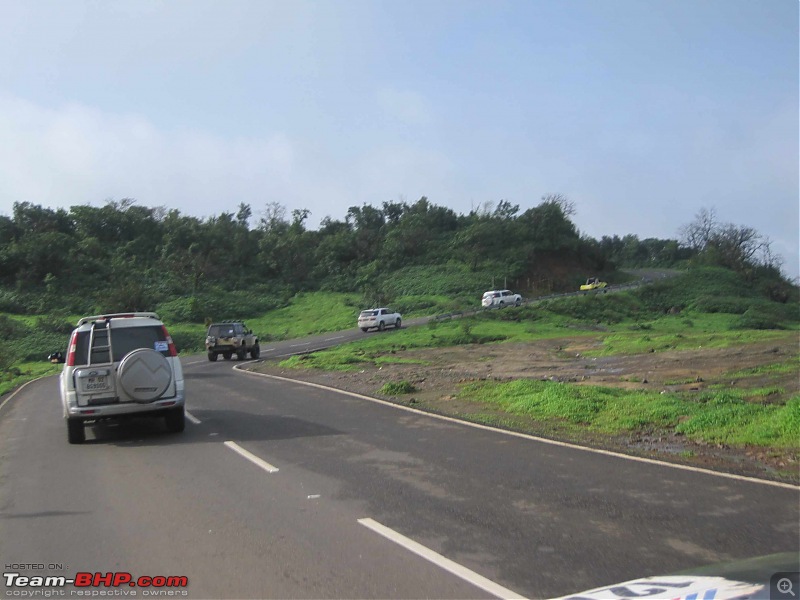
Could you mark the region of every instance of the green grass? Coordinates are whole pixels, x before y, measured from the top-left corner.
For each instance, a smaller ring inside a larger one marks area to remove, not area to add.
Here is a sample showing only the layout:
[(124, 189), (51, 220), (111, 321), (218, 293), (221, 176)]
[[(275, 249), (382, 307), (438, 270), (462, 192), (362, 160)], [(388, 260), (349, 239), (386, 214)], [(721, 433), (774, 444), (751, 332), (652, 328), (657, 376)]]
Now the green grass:
[(24, 362), (17, 365), (10, 371), (0, 375), (0, 396), (29, 381), (42, 377), (59, 373), (63, 367), (62, 365), (54, 365), (45, 361), (40, 362)]
[(596, 386), (573, 386), (545, 381), (518, 380), (510, 382), (483, 382), (465, 385), (458, 396), (463, 399), (495, 406), (510, 414), (523, 415), (539, 421), (554, 421), (568, 431), (576, 432), (584, 428), (607, 436), (653, 428), (682, 434), (691, 440), (742, 446), (747, 445), (769, 446), (796, 450), (800, 449), (800, 396), (796, 396), (783, 405), (766, 405), (748, 402), (738, 393), (708, 392), (693, 400), (679, 395), (642, 391), (632, 391)]
[(501, 342), (517, 342), (560, 337), (564, 335), (563, 329), (557, 325), (551, 324), (535, 328), (521, 327), (517, 323), (488, 321), (473, 317), (451, 320), (433, 321), (426, 326), (402, 329), (397, 331), (391, 330), (383, 334), (367, 334), (361, 340), (299, 357), (292, 357), (280, 363), (281, 367), (296, 368), (313, 368), (327, 370), (357, 370), (365, 366), (386, 363), (425, 363), (407, 358), (394, 357), (395, 353), (412, 349), (448, 347), (466, 344), (487, 344)]
[(395, 298), (406, 296), (436, 296), (449, 298), (456, 306), (479, 306), (481, 294), (487, 290), (505, 286), (499, 276), (499, 266), (486, 266), (474, 271), (459, 261), (447, 264), (426, 266), (420, 265), (405, 267), (388, 274), (382, 282), (382, 286)]
[(362, 308), (359, 295), (328, 292), (312, 292), (295, 295), (288, 306), (270, 312), (260, 317), (248, 319), (246, 324), (264, 339), (289, 339), (351, 328), (355, 328), (358, 314)]
[(385, 384), (380, 388), (379, 393), (392, 396), (408, 394), (413, 393), (417, 391), (416, 387), (408, 381), (400, 381), (398, 382), (389, 382)]
[(725, 348), (739, 345), (783, 339), (792, 334), (782, 330), (736, 330), (728, 328), (735, 318), (731, 315), (698, 313), (692, 315), (692, 325), (689, 329), (683, 321), (687, 317), (666, 316), (650, 321), (645, 330), (636, 325), (623, 324), (613, 329), (613, 333), (605, 336), (602, 348), (587, 354), (594, 356), (629, 355), (672, 350), (685, 350), (717, 348)]
[(800, 361), (794, 359), (789, 361), (772, 363), (755, 367), (727, 372), (726, 375), (732, 377), (748, 377), (758, 375), (778, 375), (790, 373), (796, 373), (800, 372)]

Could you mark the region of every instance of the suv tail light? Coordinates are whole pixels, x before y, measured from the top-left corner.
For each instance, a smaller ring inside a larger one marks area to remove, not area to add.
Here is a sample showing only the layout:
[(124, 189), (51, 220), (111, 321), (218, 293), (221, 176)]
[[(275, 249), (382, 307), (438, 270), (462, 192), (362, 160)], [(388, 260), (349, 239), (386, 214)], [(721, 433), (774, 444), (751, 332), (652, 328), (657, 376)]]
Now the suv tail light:
[(162, 325), (162, 329), (167, 342), (168, 342), (169, 355), (172, 357), (177, 357), (177, 351), (172, 339), (167, 330), (165, 326)]
[(77, 331), (74, 331), (71, 336), (68, 350), (68, 354), (66, 364), (68, 366), (75, 366), (75, 358), (77, 342), (78, 335)]

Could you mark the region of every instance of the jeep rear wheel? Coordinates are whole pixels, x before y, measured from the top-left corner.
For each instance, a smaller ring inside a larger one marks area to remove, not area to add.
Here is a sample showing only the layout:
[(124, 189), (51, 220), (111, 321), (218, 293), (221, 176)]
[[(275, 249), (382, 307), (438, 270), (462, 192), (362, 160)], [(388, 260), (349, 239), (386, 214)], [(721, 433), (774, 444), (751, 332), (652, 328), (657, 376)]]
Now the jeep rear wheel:
[(243, 344), (236, 352), (238, 361), (239, 360), (243, 360), (246, 358), (247, 352), (246, 348)]
[(258, 359), (260, 355), (260, 347), (257, 343), (250, 351), (250, 355), (252, 359)]
[(169, 432), (176, 433), (184, 431), (185, 427), (185, 413), (183, 406), (167, 410), (164, 416), (166, 428), (167, 428)]
[(68, 438), (69, 444), (82, 444), (85, 440), (85, 430), (83, 421), (76, 419), (67, 419)]
[(218, 357), (217, 353), (213, 352), (208, 352), (208, 360), (214, 362), (216, 361)]

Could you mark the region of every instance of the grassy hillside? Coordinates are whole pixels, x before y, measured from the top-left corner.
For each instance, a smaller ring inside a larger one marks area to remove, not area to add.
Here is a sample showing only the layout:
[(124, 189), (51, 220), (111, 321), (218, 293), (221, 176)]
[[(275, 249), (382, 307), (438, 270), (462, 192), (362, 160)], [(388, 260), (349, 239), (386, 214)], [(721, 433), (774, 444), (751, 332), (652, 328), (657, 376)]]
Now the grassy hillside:
[[(606, 329), (598, 355), (734, 344), (767, 339), (782, 329), (797, 330), (800, 317), (796, 295), (789, 303), (771, 302), (762, 290), (730, 271), (710, 268), (694, 270), (631, 292), (561, 298), (534, 303), (512, 311), (488, 311), (471, 318), (400, 331), (391, 336), (375, 337), (302, 359), (304, 365), (325, 365), (329, 368), (353, 368), (360, 361), (389, 360), (392, 348), (441, 347), (450, 345), (529, 340), (573, 334), (596, 335), (598, 327)], [(393, 274), (389, 298), (369, 298), (364, 295), (329, 292), (307, 292), (288, 297), (262, 290), (262, 294), (219, 293), (168, 302), (154, 307), (166, 323), (181, 353), (202, 352), (207, 320), (242, 319), (264, 340), (287, 339), (353, 327), (359, 310), (386, 300), (407, 317), (450, 312), (478, 306), (480, 292), (492, 285), (493, 269), (475, 273), (463, 267), (408, 267)], [(0, 393), (44, 371), (57, 371), (43, 363), (49, 352), (66, 348), (67, 336), (80, 316), (61, 313), (23, 316), (0, 313), (0, 338), (3, 342), (0, 358)]]

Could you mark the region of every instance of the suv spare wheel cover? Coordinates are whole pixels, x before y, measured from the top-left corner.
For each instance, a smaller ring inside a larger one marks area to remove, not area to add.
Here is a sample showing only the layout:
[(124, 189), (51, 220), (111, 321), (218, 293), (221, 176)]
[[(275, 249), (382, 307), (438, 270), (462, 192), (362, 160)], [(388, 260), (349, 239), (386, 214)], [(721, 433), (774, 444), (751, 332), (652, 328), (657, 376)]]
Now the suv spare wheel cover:
[(120, 363), (117, 374), (117, 381), (121, 388), (136, 402), (150, 402), (161, 396), (168, 388), (172, 379), (172, 374), (170, 366), (166, 358), (154, 349), (142, 348), (133, 351), (126, 355)]

